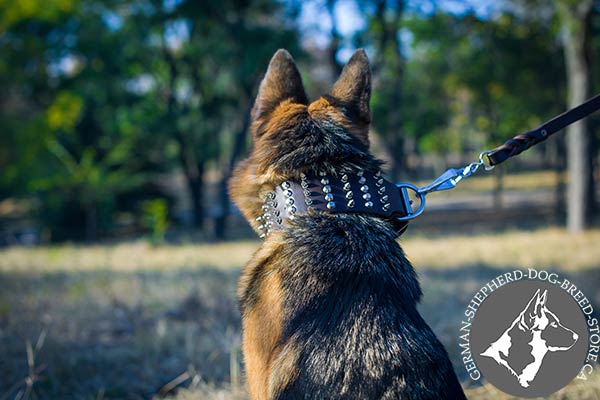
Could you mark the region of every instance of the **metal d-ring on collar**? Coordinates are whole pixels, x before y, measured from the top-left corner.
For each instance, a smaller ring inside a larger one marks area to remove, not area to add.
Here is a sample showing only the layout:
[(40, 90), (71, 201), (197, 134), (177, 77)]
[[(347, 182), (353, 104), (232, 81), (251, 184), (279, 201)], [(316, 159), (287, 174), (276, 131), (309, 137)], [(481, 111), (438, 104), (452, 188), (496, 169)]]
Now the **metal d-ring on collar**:
[[(425, 208), (427, 195), (434, 192), (452, 189), (463, 179), (473, 175), (481, 166), (487, 171), (492, 170), (495, 166), (486, 164), (483, 158), (491, 152), (487, 150), (480, 153), (478, 161), (472, 162), (464, 167), (459, 169), (451, 168), (447, 170), (430, 184), (419, 188), (414, 185), (407, 183), (396, 184), (396, 186), (402, 193), (405, 203), (405, 207), (408, 212), (406, 216), (396, 218), (399, 221), (408, 221), (413, 219), (422, 214)], [(410, 199), (408, 190), (412, 190), (419, 200), (419, 207), (415, 210), (411, 209), (413, 203)]]

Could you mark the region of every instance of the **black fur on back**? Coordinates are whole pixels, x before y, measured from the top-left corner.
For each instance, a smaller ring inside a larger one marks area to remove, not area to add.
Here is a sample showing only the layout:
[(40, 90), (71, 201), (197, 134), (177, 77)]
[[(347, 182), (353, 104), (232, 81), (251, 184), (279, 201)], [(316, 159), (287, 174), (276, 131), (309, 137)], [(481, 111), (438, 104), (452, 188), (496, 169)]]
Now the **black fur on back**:
[(298, 362), (299, 377), (280, 394), (280, 399), (464, 399), (464, 395), (450, 363), (446, 351), (417, 311), (416, 305), (422, 294), (414, 271), (396, 241), (396, 233), (389, 223), (369, 216), (337, 214), (333, 216), (315, 215), (300, 217), (284, 233), (283, 259), (291, 261), (281, 269), (286, 320), (283, 326), (281, 345), (289, 341), (302, 344)]

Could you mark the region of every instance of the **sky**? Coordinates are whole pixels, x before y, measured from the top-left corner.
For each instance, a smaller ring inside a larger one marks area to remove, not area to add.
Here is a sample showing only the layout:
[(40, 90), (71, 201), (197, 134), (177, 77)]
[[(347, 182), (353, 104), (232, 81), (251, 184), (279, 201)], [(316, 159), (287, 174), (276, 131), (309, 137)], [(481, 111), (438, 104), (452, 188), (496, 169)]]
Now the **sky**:
[[(472, 11), (478, 15), (484, 17), (493, 15), (499, 8), (498, 1), (489, 0), (408, 0), (407, 7), (408, 12), (428, 14), (433, 12), (436, 8), (456, 14), (461, 14)], [(326, 0), (310, 0), (303, 3), (299, 21), (300, 27), (305, 34), (305, 39), (309, 39), (320, 47), (327, 47), (332, 22), (324, 6)], [(356, 0), (337, 0), (334, 12), (338, 31), (346, 38), (350, 37), (356, 32), (364, 28), (366, 23), (361, 12), (358, 7)], [(340, 62), (346, 62), (354, 50), (347, 43), (339, 52), (338, 57)], [(410, 35), (404, 35), (400, 39), (405, 43), (410, 41)]]

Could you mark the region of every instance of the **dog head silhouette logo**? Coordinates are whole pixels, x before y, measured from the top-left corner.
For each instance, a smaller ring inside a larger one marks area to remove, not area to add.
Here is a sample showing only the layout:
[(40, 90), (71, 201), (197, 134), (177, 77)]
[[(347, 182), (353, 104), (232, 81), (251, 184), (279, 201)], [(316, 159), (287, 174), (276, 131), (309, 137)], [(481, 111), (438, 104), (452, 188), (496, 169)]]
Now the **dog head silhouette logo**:
[[(548, 309), (547, 304), (548, 291), (538, 289), (526, 306), (499, 338), (488, 347), (481, 355), (492, 358), (499, 364), (505, 367), (517, 378), (520, 385), (525, 388), (529, 387), (530, 383), (536, 376), (542, 366), (544, 359), (548, 353), (559, 351), (566, 351), (572, 348), (580, 337), (576, 332), (564, 326), (556, 315)], [(531, 348), (530, 353), (533, 360), (520, 371), (516, 371), (510, 364), (510, 354), (514, 340), (525, 339)]]
[(502, 287), (488, 296), (479, 309), (473, 321), (470, 342), (474, 360), (485, 379), (500, 389), (514, 396), (527, 397), (547, 396), (569, 383), (582, 368), (588, 348), (588, 332), (585, 318), (576, 301), (564, 291), (554, 285), (530, 281), (528, 282), (516, 282)]

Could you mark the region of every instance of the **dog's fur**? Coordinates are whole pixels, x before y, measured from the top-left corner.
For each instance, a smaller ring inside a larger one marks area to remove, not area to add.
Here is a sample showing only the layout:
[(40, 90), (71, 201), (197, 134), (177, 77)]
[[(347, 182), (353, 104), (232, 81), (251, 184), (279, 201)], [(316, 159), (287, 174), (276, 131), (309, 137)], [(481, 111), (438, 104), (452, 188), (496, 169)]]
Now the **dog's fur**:
[[(396, 241), (397, 235), (390, 222), (366, 215), (310, 213), (288, 222), (285, 229), (271, 233), (247, 265), (240, 282), (239, 296), (243, 325), (243, 349), (249, 393), (252, 399), (464, 399), (464, 395), (445, 350), (416, 309), (421, 291), (413, 269)], [(372, 173), (378, 171), (381, 163), (369, 153), (370, 95), (370, 71), (366, 55), (362, 49), (353, 55), (329, 94), (309, 104), (299, 73), (291, 56), (283, 49), (274, 54), (260, 88), (252, 114), (253, 151), (238, 167), (229, 183), (231, 196), (256, 231), (264, 195), (285, 180), (300, 180), (301, 173), (315, 174), (322, 170), (331, 176), (363, 170)]]
[[(566, 351), (572, 348), (578, 340), (578, 335), (572, 330), (561, 324), (557, 316), (547, 308), (547, 289), (543, 293), (538, 289), (527, 305), (498, 339), (489, 346), (481, 355), (494, 359), (497, 363), (510, 371), (518, 380), (521, 386), (527, 388), (537, 375), (542, 365), (543, 359), (549, 352)], [(518, 367), (511, 354), (515, 353), (521, 358), (523, 354), (530, 354), (526, 362)]]

